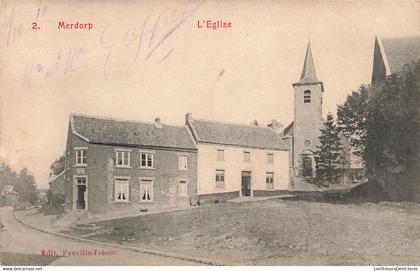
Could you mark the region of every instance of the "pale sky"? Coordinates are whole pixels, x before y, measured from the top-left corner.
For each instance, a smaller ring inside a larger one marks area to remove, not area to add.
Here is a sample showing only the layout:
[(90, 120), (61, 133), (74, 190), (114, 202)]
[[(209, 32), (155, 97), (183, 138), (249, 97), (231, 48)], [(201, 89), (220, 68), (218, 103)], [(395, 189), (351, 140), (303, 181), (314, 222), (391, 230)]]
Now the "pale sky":
[[(420, 1), (353, 1), (349, 2), (311, 1), (188, 1), (73, 1), (38, 1), (1, 1), (0, 50), (0, 159), (16, 170), (26, 166), (35, 175), (39, 188), (48, 187), (49, 165), (64, 152), (70, 112), (149, 122), (158, 116), (167, 124), (183, 124), (185, 113), (192, 112), (195, 118), (250, 124), (252, 120), (266, 121), (275, 118), (286, 126), (293, 118), (293, 83), (298, 80), (301, 72), (307, 43), (310, 38), (318, 78), (323, 81), (325, 87), (323, 112), (335, 111), (337, 105), (342, 103), (347, 95), (364, 83), (370, 83), (375, 35), (390, 36), (420, 35)], [(197, 27), (197, 20), (220, 20), (233, 23), (231, 28), (214, 30)], [(59, 21), (70, 23), (93, 23), (93, 30), (72, 29), (57, 30)], [(32, 29), (33, 22), (37, 22), (40, 29)]]

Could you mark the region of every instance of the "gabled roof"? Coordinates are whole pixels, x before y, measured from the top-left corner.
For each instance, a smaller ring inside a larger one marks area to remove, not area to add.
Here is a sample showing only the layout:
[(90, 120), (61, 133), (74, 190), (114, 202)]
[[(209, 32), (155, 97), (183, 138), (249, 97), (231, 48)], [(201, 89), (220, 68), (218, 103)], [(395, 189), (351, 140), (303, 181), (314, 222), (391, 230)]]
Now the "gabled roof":
[(271, 128), (227, 123), (203, 120), (190, 119), (186, 121), (192, 130), (194, 136), (199, 143), (205, 143), (236, 146), (250, 148), (268, 149), (277, 150), (288, 150), (287, 146), (276, 132)]
[(321, 81), (317, 79), (315, 67), (313, 57), (312, 55), (310, 42), (308, 42), (306, 53), (305, 57), (304, 64), (301, 75), (300, 80), (294, 84), (315, 84), (322, 83)]
[(394, 73), (398, 73), (402, 71), (403, 66), (420, 58), (420, 36), (408, 36), (404, 37), (383, 38), (375, 37), (374, 55), (372, 78), (372, 82), (377, 82)]
[(133, 121), (117, 120), (94, 116), (89, 116), (77, 114), (71, 114), (71, 127), (73, 134), (91, 143), (121, 146), (128, 146), (151, 147), (196, 150), (195, 144), (188, 130), (185, 126), (176, 126), (163, 124), (159, 125), (152, 123), (137, 122)]

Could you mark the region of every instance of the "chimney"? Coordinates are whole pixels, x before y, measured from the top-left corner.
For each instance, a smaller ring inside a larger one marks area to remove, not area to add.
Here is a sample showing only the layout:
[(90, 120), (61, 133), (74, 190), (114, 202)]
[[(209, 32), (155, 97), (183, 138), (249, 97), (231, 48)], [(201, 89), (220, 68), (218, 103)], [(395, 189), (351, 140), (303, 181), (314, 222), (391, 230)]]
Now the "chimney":
[(155, 127), (158, 128), (162, 128), (163, 126), (161, 122), (161, 121), (160, 117), (156, 117), (154, 121), (155, 123)]
[(189, 111), (185, 116), (186, 123), (192, 121), (193, 120), (192, 115), (191, 111), (190, 113)]

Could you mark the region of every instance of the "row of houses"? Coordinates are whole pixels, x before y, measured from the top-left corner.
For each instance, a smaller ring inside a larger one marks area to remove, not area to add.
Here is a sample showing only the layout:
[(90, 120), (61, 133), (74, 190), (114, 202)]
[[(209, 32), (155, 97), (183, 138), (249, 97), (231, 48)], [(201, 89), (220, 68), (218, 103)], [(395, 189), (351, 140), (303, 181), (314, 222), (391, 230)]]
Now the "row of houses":
[(65, 195), (67, 208), (71, 210), (80, 209), (95, 212), (117, 211), (131, 209), (150, 210), (162, 208), (185, 206), (198, 203), (220, 201), (241, 196), (273, 195), (287, 191), (289, 182), (288, 148), (280, 136), (272, 128), (223, 123), (193, 119), (192, 114), (188, 112), (184, 126), (165, 125), (157, 117), (154, 123), (127, 121), (76, 114), (72, 114), (70, 119), (65, 168)]
[[(151, 123), (113, 119), (79, 114), (71, 114), (69, 122), (64, 171), (51, 182), (51, 186), (63, 191), (67, 210), (78, 210), (101, 213), (106, 212), (137, 210), (143, 211), (192, 205), (208, 202), (218, 202), (237, 197), (268, 196), (279, 195), (294, 191), (314, 191), (319, 189), (307, 181), (315, 176), (314, 152), (319, 144), (319, 134), (323, 125), (322, 112), (324, 85), (317, 77), (310, 44), (308, 44), (300, 80), (293, 84), (294, 94), (294, 120), (284, 128), (278, 127), (274, 121), (267, 127), (228, 123), (196, 119), (189, 112), (185, 117), (185, 124), (180, 126), (164, 124), (158, 117)], [(420, 58), (420, 37), (405, 37), (394, 39), (375, 39), (372, 82), (379, 82), (392, 73), (399, 72), (405, 63)], [(347, 178), (354, 175), (362, 169), (360, 163), (356, 165), (349, 163)]]

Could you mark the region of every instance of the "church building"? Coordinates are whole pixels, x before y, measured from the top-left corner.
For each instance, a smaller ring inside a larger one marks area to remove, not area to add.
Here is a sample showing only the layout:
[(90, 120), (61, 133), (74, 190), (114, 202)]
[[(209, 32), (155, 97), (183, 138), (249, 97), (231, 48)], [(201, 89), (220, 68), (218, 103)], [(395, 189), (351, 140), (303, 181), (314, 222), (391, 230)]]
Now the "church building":
[(283, 138), (287, 143), (289, 147), (289, 158), (290, 171), (289, 190), (296, 191), (301, 191), (316, 190), (315, 186), (305, 181), (315, 177), (315, 166), (314, 153), (319, 143), (320, 130), (323, 124), (322, 113), (322, 97), (324, 89), (323, 82), (317, 78), (310, 43), (308, 43), (302, 72), (300, 80), (293, 84), (294, 96), (294, 121), (285, 128), (283, 134)]

